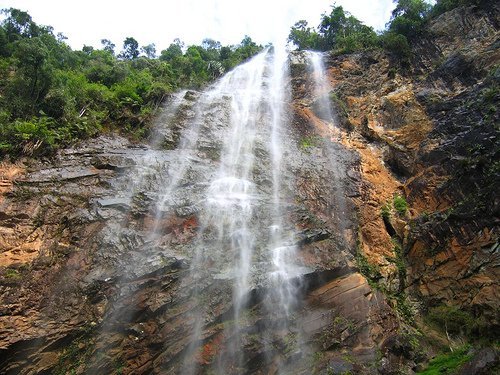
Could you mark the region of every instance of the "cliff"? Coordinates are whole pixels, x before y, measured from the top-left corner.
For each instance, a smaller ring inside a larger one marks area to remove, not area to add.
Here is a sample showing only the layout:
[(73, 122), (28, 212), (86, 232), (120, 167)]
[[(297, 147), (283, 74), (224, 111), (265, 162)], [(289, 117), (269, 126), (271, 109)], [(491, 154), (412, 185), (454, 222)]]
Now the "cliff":
[[(62, 151), (53, 159), (29, 160), (1, 165), (0, 254), (1, 292), (0, 339), (0, 373), (12, 374), (115, 373), (132, 374), (207, 373), (223, 369), (227, 373), (342, 373), (377, 374), (414, 373), (442, 348), (455, 345), (454, 341), (494, 338), (498, 328), (498, 152), (499, 8), (493, 5), (489, 11), (474, 7), (455, 9), (432, 21), (431, 38), (420, 41), (410, 65), (402, 67), (381, 51), (325, 57), (325, 87), (317, 88), (307, 53), (293, 53), (290, 58), (289, 103), (285, 109), (289, 126), (281, 135), (282, 164), (280, 169), (284, 223), (295, 235), (286, 244), (297, 248), (301, 274), (290, 286), (297, 298), (291, 315), (275, 306), (280, 297), (273, 294), (263, 253), (252, 268), (254, 274), (244, 306), (236, 305), (232, 284), (235, 278), (227, 263), (226, 242), (217, 242), (216, 229), (208, 228), (203, 195), (218, 168), (233, 109), (224, 95), (207, 104), (202, 92), (188, 91), (170, 99), (176, 109), (163, 112), (152, 143), (141, 145), (115, 135), (103, 136)], [(265, 249), (273, 211), (273, 164), (266, 123), (269, 114), (262, 108), (256, 121), (251, 175), (259, 206), (249, 222), (256, 233), (254, 247)], [(489, 373), (498, 363), (498, 353), (488, 348), (471, 351), (461, 373)], [(463, 311), (456, 321), (443, 323), (456, 309)], [(208, 255), (196, 256), (200, 242)], [(334, 108), (331, 114), (324, 111), (325, 100)], [(230, 347), (236, 342), (240, 345), (236, 356)], [(200, 130), (195, 137), (191, 125)], [(173, 179), (177, 187), (168, 190)]]

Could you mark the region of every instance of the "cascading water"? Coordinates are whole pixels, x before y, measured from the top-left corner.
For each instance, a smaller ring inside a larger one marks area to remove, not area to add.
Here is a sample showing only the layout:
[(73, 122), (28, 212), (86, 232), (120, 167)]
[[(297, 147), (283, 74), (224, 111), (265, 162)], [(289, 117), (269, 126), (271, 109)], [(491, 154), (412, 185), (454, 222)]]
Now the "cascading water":
[[(307, 51), (309, 73), (312, 77), (314, 85), (313, 94), (317, 99), (314, 106), (318, 117), (324, 121), (326, 130), (323, 132), (330, 137), (332, 141), (337, 142), (341, 139), (341, 132), (338, 126), (338, 117), (332, 106), (332, 101), (330, 96), (332, 91), (332, 86), (326, 77), (328, 77), (324, 62), (324, 54), (319, 52), (311, 51)], [(332, 194), (335, 199), (337, 209), (331, 213), (336, 222), (338, 230), (343, 231), (345, 226), (344, 216), (347, 209), (346, 202), (343, 190), (338, 188), (343, 185), (338, 178), (342, 173), (339, 168), (339, 164), (335, 158), (335, 152), (331, 152), (332, 144), (325, 144), (326, 151), (326, 155), (330, 160), (329, 166), (335, 170), (334, 181), (333, 185), (335, 189)]]
[[(130, 175), (128, 193), (132, 202), (138, 194), (147, 197), (150, 208), (143, 220), (127, 228), (109, 228), (119, 231), (118, 237), (142, 238), (143, 242), (131, 252), (135, 255), (121, 261), (126, 266), (117, 300), (105, 320), (109, 322), (132, 319), (133, 309), (127, 312), (124, 305), (135, 292), (136, 278), (143, 278), (149, 264), (182, 267), (180, 260), (189, 266), (178, 285), (181, 292), (169, 309), (183, 311), (178, 316), (184, 323), (169, 333), (169, 323), (164, 321), (163, 335), (167, 337), (162, 355), (170, 359), (164, 365), (169, 373), (196, 374), (200, 373), (235, 374), (249, 371), (256, 353), (263, 364), (279, 373), (289, 373), (288, 359), (291, 355), (300, 356), (306, 345), (295, 314), (299, 306), (302, 276), (310, 271), (298, 260), (296, 228), (289, 218), (294, 206), (295, 184), (290, 155), (297, 154), (296, 142), (290, 135), (288, 106), (291, 100), (288, 55), (285, 48), (271, 47), (229, 73), (203, 93), (185, 92), (175, 96), (159, 121), (155, 137), (136, 173)], [(106, 325), (115, 323), (104, 323), (100, 347), (106, 347)], [(186, 230), (185, 224), (189, 227), (185, 236), (178, 234)], [(94, 362), (98, 362), (97, 350)]]
[(320, 117), (329, 122), (333, 122), (334, 117), (330, 102), (328, 95), (331, 89), (330, 85), (326, 79), (326, 71), (321, 53), (312, 51), (308, 51), (309, 63), (310, 61), (309, 69), (313, 77), (314, 85), (314, 92), (318, 99), (318, 103), (317, 107)]
[[(285, 107), (289, 101), (288, 84), (288, 56), (285, 49), (274, 48), (265, 51), (228, 74), (206, 94), (227, 115), (209, 126), (219, 128), (223, 139), (218, 169), (213, 171), (204, 195), (201, 210), (198, 214), (200, 227), (193, 253), (189, 281), (185, 285), (194, 285), (190, 298), (197, 302), (189, 313), (193, 325), (190, 342), (186, 351), (182, 373), (197, 373), (199, 363), (210, 362), (210, 368), (217, 373), (239, 373), (247, 366), (244, 351), (248, 322), (248, 308), (258, 289), (261, 311), (269, 316), (268, 328), (280, 331), (282, 335), (286, 335), (289, 320), (296, 301), (302, 269), (296, 265), (293, 229), (288, 222), (282, 206), (288, 198), (281, 185), (281, 173), (284, 144), (290, 144), (290, 140), (284, 140), (286, 119)], [(213, 312), (203, 299), (211, 293), (208, 280), (220, 280), (226, 286), (231, 308), (226, 314), (228, 320), (218, 334), (216, 348), (210, 360), (200, 360), (200, 352), (212, 333), (207, 331), (206, 323)], [(269, 352), (276, 338), (268, 335), (264, 328), (258, 335), (259, 344)], [(267, 357), (268, 362), (275, 361), (279, 371), (282, 365), (279, 360)]]

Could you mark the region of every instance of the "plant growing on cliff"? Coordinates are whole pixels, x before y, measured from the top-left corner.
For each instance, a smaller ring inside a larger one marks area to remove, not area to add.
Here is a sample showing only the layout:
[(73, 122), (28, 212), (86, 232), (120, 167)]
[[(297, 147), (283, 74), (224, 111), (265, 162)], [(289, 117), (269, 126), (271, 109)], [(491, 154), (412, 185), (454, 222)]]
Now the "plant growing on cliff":
[(464, 364), (470, 360), (472, 356), (469, 354), (470, 346), (465, 345), (452, 352), (444, 354), (439, 355), (430, 361), (428, 367), (423, 371), (417, 373), (417, 375), (434, 375), (453, 374)]
[(399, 62), (403, 63), (407, 63), (411, 55), (411, 47), (406, 36), (393, 32), (387, 32), (380, 36), (380, 42), (383, 48), (396, 58)]
[(383, 219), (388, 220), (390, 219), (390, 214), (391, 208), (389, 203), (385, 203), (381, 208), (381, 215)]
[(400, 196), (401, 195), (396, 195), (393, 200), (393, 204), (394, 208), (398, 213), (399, 215), (404, 216), (406, 213), (408, 209), (408, 205), (404, 197)]
[(368, 260), (365, 255), (358, 251), (356, 258), (356, 263), (360, 273), (366, 277), (371, 286), (377, 287), (376, 282), (378, 280), (381, 278), (380, 270), (377, 265), (371, 264)]
[(299, 143), (300, 148), (305, 151), (312, 147), (316, 147), (317, 146), (320, 139), (318, 136), (312, 135), (311, 136), (307, 136), (302, 138)]
[(477, 338), (484, 340), (495, 339), (494, 333), (490, 331), (486, 328), (488, 325), (484, 317), (480, 316), (476, 317), (469, 312), (456, 306), (440, 305), (430, 309), (426, 317), (426, 321), (451, 337), (462, 336), (468, 338)]
[(5, 270), (4, 277), (11, 280), (17, 280), (21, 279), (21, 274), (16, 269), (8, 268)]

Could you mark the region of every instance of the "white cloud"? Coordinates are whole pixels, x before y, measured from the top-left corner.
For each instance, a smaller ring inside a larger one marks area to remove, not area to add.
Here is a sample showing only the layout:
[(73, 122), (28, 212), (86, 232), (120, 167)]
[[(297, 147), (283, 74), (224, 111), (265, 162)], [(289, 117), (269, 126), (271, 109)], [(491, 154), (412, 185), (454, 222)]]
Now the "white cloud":
[[(120, 1), (92, 0), (81, 1), (35, 0), (0, 0), (0, 8), (13, 7), (28, 11), (36, 23), (54, 26), (56, 32), (61, 32), (68, 37), (68, 41), (73, 48), (79, 49), (85, 44), (99, 47), (102, 38), (113, 40), (119, 50), (125, 37), (132, 36), (138, 40), (141, 45), (156, 43), (158, 51), (167, 47), (173, 39), (178, 37), (187, 44), (198, 44), (207, 37), (220, 41), (224, 44), (236, 44), (247, 34), (260, 43), (286, 38), (291, 26), (300, 19), (306, 19), (312, 27), (318, 25), (322, 13), (330, 11), (333, 0), (203, 0), (168, 0), (158, 1), (150, 0), (134, 1), (124, 0)], [(376, 29), (382, 29), (389, 18), (393, 5), (392, 0), (337, 0), (336, 4), (341, 5), (355, 16)]]

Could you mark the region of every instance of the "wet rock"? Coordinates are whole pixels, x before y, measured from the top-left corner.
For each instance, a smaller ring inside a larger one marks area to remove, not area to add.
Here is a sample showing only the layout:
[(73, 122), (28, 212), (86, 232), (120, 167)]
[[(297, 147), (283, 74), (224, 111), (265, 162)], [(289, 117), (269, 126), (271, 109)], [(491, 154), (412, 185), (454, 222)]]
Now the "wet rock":
[(331, 236), (331, 234), (328, 230), (324, 229), (309, 229), (307, 230), (297, 234), (298, 240), (298, 245), (310, 244), (310, 243), (319, 241), (327, 239)]
[(335, 359), (329, 361), (328, 366), (324, 374), (332, 374), (339, 375), (353, 372), (355, 366), (351, 363), (341, 359)]
[(456, 373), (459, 375), (464, 375), (473, 374), (482, 375), (491, 374), (494, 369), (498, 369), (500, 363), (498, 351), (492, 348), (484, 348), (475, 353), (470, 361), (460, 368), (460, 370)]
[(97, 204), (101, 207), (106, 208), (113, 208), (118, 209), (122, 211), (128, 211), (130, 208), (130, 200), (127, 198), (102, 198), (96, 200)]
[(99, 173), (98, 171), (90, 168), (84, 168), (74, 166), (76, 167), (58, 168), (46, 169), (31, 173), (28, 178), (18, 180), (18, 184), (35, 184), (52, 183), (62, 181), (79, 180), (84, 178), (97, 176)]

